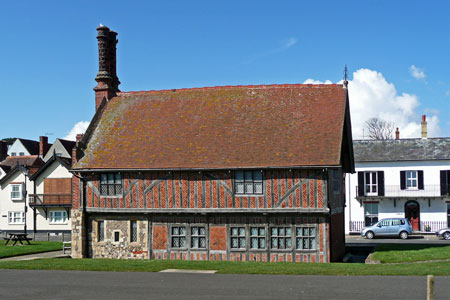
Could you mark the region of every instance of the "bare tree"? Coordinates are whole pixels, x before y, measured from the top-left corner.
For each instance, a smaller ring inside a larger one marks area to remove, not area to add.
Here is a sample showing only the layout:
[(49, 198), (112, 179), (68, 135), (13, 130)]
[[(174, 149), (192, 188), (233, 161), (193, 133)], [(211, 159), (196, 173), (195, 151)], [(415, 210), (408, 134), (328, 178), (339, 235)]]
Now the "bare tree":
[(365, 124), (368, 131), (368, 135), (369, 139), (378, 140), (384, 140), (391, 139), (393, 138), (394, 128), (394, 124), (377, 118), (372, 118), (368, 120), (367, 120)]

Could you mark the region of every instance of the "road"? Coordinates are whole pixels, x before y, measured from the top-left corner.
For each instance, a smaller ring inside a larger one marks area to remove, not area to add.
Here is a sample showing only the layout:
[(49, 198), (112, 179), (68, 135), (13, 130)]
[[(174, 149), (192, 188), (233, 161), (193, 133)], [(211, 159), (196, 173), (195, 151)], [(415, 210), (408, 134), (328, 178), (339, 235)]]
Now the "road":
[[(426, 277), (358, 276), (309, 276), (205, 274), (165, 273), (88, 272), (73, 271), (0, 270), (0, 299), (7, 299), (115, 299), (226, 299), (365, 299), (363, 300), (380, 299), (386, 300), (395, 299), (426, 299)], [(450, 291), (450, 277), (436, 277), (436, 299), (449, 299)]]
[(383, 244), (387, 243), (396, 244), (435, 244), (450, 245), (450, 240), (445, 240), (439, 239), (433, 235), (414, 235), (410, 236), (407, 240), (403, 240), (399, 238), (375, 238), (371, 240), (365, 238), (358, 235), (346, 235), (346, 245), (353, 244)]

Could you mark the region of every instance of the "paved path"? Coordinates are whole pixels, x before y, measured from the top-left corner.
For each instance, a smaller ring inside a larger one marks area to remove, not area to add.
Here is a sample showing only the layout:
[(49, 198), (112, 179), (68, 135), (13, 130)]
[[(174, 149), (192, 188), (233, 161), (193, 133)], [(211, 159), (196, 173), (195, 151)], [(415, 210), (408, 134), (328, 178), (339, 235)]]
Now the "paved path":
[[(279, 299), (362, 299), (366, 300), (379, 299), (387, 300), (394, 299), (426, 299), (426, 277), (360, 276), (309, 276), (208, 274), (158, 273), (91, 272), (73, 271), (0, 270), (0, 291), (1, 299), (86, 299), (178, 299)], [(450, 291), (450, 277), (436, 277), (436, 299), (449, 299)]]
[(0, 259), (0, 261), (11, 261), (30, 260), (46, 258), (53, 258), (70, 257), (68, 250), (65, 255), (62, 250), (58, 251), (55, 251), (39, 253), (26, 255), (17, 256)]

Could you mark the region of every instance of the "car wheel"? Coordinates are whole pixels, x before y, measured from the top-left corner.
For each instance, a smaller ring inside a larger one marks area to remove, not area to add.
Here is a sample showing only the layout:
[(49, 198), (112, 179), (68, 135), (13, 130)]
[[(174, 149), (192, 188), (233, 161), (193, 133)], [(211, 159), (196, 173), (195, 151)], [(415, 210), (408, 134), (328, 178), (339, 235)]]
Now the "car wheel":
[(450, 240), (450, 232), (446, 232), (443, 234), (443, 238), (446, 240)]
[(402, 231), (400, 234), (400, 238), (404, 240), (406, 240), (408, 237), (408, 233), (406, 231)]
[(374, 233), (372, 231), (368, 231), (365, 236), (366, 236), (367, 239), (373, 239), (374, 237)]

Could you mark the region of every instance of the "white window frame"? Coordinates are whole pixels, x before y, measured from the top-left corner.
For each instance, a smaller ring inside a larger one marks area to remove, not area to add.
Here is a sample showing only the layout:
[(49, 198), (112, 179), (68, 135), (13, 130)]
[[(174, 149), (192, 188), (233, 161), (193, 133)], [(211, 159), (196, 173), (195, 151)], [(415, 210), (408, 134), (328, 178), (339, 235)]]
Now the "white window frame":
[[(65, 211), (58, 210), (56, 211), (50, 211), (49, 225), (50, 224), (67, 224), (68, 219), (67, 212)], [(62, 219), (62, 221), (55, 221), (55, 217), (56, 213), (61, 213), (63, 214)]]
[[(25, 221), (24, 211), (9, 211), (8, 214), (8, 224), (15, 225), (23, 225)], [(17, 221), (16, 223), (15, 219), (19, 219), (21, 221)], [(16, 214), (20, 215), (17, 218)]]
[[(416, 170), (408, 170), (410, 171), (405, 171), (405, 178), (406, 180), (405, 185), (406, 189), (411, 190), (417, 190), (418, 188), (418, 171)], [(409, 182), (411, 186), (407, 186)], [(411, 176), (408, 176), (409, 175)]]
[[(23, 199), (22, 194), (22, 184), (11, 184), (11, 192), (10, 197), (11, 195), (11, 200), (21, 200)], [(19, 194), (19, 197), (13, 197), (13, 193), (17, 193), (16, 192)], [(13, 192), (14, 187), (18, 187), (18, 191), (14, 191)]]
[[(378, 172), (376, 171), (365, 171), (364, 174), (364, 192), (366, 196), (374, 196), (378, 195)], [(369, 181), (367, 181), (367, 174), (371, 174), (369, 176)], [(375, 175), (375, 184), (373, 179), (374, 178)], [(367, 191), (367, 188), (369, 188), (369, 191)]]

